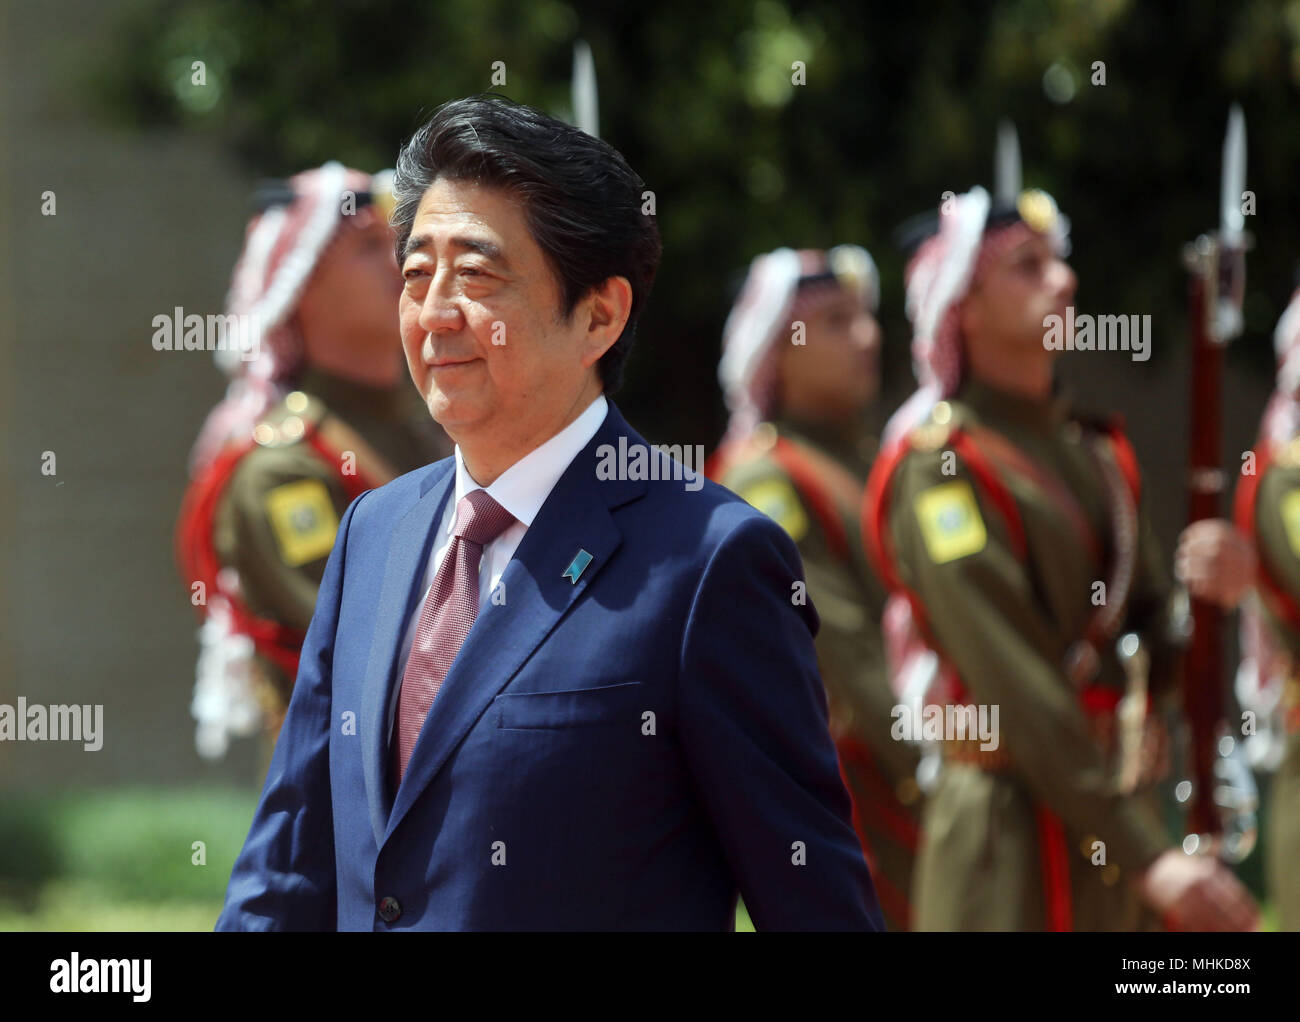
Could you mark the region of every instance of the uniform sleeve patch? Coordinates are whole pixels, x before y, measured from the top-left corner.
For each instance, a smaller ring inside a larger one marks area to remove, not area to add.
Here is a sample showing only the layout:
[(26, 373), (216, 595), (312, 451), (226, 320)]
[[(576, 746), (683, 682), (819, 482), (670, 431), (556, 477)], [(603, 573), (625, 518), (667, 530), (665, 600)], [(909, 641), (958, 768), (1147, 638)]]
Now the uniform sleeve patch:
[(1292, 553), (1300, 558), (1300, 488), (1289, 490), (1280, 502), (1280, 512)]
[(271, 490), (264, 496), (264, 506), (285, 564), (294, 567), (309, 563), (330, 554), (338, 527), (338, 519), (327, 487), (320, 480), (306, 479), (282, 485)]
[(934, 563), (941, 564), (978, 552), (985, 546), (987, 537), (976, 499), (969, 483), (963, 480), (939, 485), (926, 490), (917, 495), (914, 502), (914, 508), (928, 554)]
[(783, 478), (768, 478), (754, 483), (742, 489), (738, 494), (753, 506), (775, 520), (796, 542), (804, 538), (808, 531), (809, 523), (801, 503), (791, 484)]

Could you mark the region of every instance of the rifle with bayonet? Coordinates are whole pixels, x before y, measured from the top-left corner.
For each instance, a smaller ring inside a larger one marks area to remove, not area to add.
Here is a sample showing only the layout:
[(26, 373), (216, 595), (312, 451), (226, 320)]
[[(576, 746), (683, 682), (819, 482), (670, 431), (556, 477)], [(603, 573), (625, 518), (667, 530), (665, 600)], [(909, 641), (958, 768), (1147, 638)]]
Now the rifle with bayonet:
[[(1243, 198), (1246, 164), (1245, 122), (1239, 105), (1232, 105), (1223, 147), (1219, 230), (1201, 235), (1184, 248), (1184, 262), (1189, 275), (1189, 325), (1191, 337), (1191, 382), (1188, 491), (1189, 523), (1221, 517), (1222, 498), (1229, 475), (1222, 464), (1222, 370), (1225, 347), (1242, 332), (1246, 253), (1252, 241), (1244, 228)], [(1217, 606), (1181, 591), (1180, 600), (1189, 602), (1191, 634), (1183, 665), (1183, 706), (1189, 733), (1187, 756), (1191, 779), (1179, 785), (1178, 797), (1189, 803), (1185, 851), (1216, 854), (1230, 861), (1241, 861), (1254, 846), (1254, 783), (1238, 752), (1239, 745), (1225, 725), (1225, 682), (1222, 649), (1222, 616)]]

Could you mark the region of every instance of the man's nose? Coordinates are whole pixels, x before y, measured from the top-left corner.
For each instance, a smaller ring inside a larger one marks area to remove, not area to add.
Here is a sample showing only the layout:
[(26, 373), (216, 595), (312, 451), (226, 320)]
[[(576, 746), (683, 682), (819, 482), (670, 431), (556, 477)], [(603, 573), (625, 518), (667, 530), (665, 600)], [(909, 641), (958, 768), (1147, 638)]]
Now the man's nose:
[(452, 278), (450, 272), (433, 274), (420, 311), (419, 324), (424, 331), (431, 333), (455, 331), (462, 327), (464, 321), (462, 312), (451, 294)]
[(852, 338), (855, 346), (863, 350), (873, 350), (879, 346), (881, 338), (881, 332), (878, 321), (871, 314), (864, 312), (856, 317), (853, 325)]
[(1077, 287), (1077, 277), (1068, 263), (1058, 258), (1054, 261), (1052, 283), (1054, 292), (1067, 302), (1073, 298)]

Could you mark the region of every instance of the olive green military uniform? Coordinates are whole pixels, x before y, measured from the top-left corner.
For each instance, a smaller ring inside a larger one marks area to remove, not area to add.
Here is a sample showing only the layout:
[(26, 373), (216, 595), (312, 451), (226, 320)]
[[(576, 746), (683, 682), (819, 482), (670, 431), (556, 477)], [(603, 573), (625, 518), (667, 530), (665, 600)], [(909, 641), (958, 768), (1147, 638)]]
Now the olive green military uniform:
[[(942, 740), (943, 767), (926, 801), (914, 892), (917, 930), (1044, 930), (1053, 924), (1048, 902), (1068, 895), (1068, 928), (1083, 930), (1134, 930), (1155, 925), (1131, 883), (1169, 845), (1148, 787), (1125, 794), (1117, 784), (1116, 742), (1102, 740), (1104, 721), (1088, 714), (1063, 665), (1071, 645), (1083, 637), (1111, 563), (1111, 520), (1101, 457), (1115, 461), (1106, 449), (1093, 458), (1094, 424), (1077, 417), (1061, 397), (1039, 402), (970, 381), (953, 401), (938, 404), (895, 470), (889, 501), (888, 529), (900, 582), (920, 598), (933, 640), (959, 675), (971, 703), (998, 707), (998, 751), (972, 754), (969, 744)], [(954, 426), (999, 434), (1067, 487), (1107, 548), (1100, 561), (1072, 524), (1060, 501), (1032, 479), (986, 459), (1018, 506), (1027, 553), (1018, 557), (1008, 516), (997, 509), (967, 463), (946, 446)], [(1138, 513), (1133, 587), (1121, 631), (1139, 631), (1150, 654), (1152, 697), (1171, 692), (1176, 658), (1168, 630), (1168, 582), (1145, 515)], [(1099, 648), (1100, 669), (1093, 684), (1123, 690), (1128, 682), (1111, 640)], [(1052, 813), (1063, 835), (1046, 854), (1042, 831), (1044, 811)]]
[[(1287, 721), (1284, 756), (1271, 785), (1266, 852), (1270, 892), (1277, 906), (1280, 928), (1291, 931), (1300, 930), (1300, 785), (1300, 631), (1280, 617), (1267, 600), (1261, 600), (1261, 609), (1281, 648), (1290, 655), (1294, 666), (1286, 681), (1282, 697), (1284, 714)], [(1300, 601), (1300, 439), (1278, 452), (1260, 480), (1254, 506), (1254, 529), (1260, 557), (1275, 582), (1292, 600)]]
[[(892, 696), (886, 675), (880, 625), (885, 593), (865, 560), (861, 539), (860, 499), (874, 446), (858, 429), (836, 430), (791, 420), (760, 425), (752, 441), (723, 467), (719, 481), (781, 524), (796, 542), (805, 570), (808, 594), (822, 622), (816, 642), (820, 673), (827, 691), (832, 734), (840, 747), (842, 767), (855, 803), (855, 821), (874, 875), (882, 908), (891, 929), (907, 929), (913, 857), (920, 805), (915, 773), (919, 756), (913, 746), (890, 739)], [(777, 436), (814, 456), (806, 464), (822, 475), (821, 490), (841, 522), (848, 542), (847, 557), (837, 549), (810, 498), (773, 452)], [(870, 753), (869, 759), (851, 754), (843, 740), (852, 737)], [(839, 486), (829, 477), (839, 472)]]
[[(254, 614), (299, 631), (307, 629), (339, 521), (351, 500), (342, 478), (347, 473), (374, 485), (450, 454), (450, 443), (427, 412), (414, 389), (404, 379), (391, 389), (365, 386), (316, 371), (308, 371), (294, 392), (267, 413), (253, 432), (258, 445), (241, 458), (216, 507), (213, 539), (221, 563), (237, 569), (245, 605)], [(256, 656), (258, 698), (266, 714), (270, 736), (275, 738), (295, 680), (264, 656)], [(332, 467), (304, 438), (312, 425), (335, 432), (340, 464)]]

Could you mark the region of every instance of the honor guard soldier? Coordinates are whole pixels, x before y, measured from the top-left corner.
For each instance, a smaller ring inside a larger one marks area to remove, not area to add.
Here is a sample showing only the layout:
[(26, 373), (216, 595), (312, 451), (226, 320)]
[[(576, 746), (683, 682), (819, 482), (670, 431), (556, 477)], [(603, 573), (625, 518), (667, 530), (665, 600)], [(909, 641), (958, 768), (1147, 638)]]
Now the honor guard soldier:
[(885, 675), (879, 622), (885, 594), (864, 559), (858, 512), (875, 442), (866, 432), (863, 413), (878, 393), (880, 332), (875, 316), (879, 295), (878, 275), (872, 257), (859, 246), (843, 245), (827, 251), (780, 249), (755, 258), (737, 300), (726, 324), (719, 376), (731, 414), (728, 432), (709, 464), (709, 474), (782, 525), (797, 544), (806, 573), (807, 593), (822, 620), (816, 648), (842, 771), (854, 803), (854, 820), (889, 928), (907, 929), (910, 912), (908, 901), (919, 811), (915, 748), (890, 739), (892, 698)]
[(979, 187), (951, 199), (918, 233), (924, 237), (907, 267), (907, 310), (914, 327), (913, 359), (921, 387), (888, 424), (863, 505), (864, 532), (890, 596), (885, 619), (902, 731), (938, 750), (941, 761), (925, 802), (914, 890), (914, 927), (927, 930), (1133, 930), (1164, 922), (1192, 929), (1245, 929), (1256, 924), (1250, 895), (1219, 862), (1172, 849), (1149, 792), (1158, 761), (1153, 714), (1172, 693), (1178, 648), (1165, 573), (1145, 514), (1138, 463), (1118, 421), (1078, 413), (1053, 383), (1054, 348), (1044, 336), (1051, 316), (1065, 316), (1077, 283), (1065, 257), (1069, 226), (1048, 194), (1033, 190), (996, 205)]
[(218, 364), (231, 379), (225, 398), (209, 414), (191, 455), (191, 479), (177, 525), (177, 554), (183, 577), (203, 620), (192, 712), (197, 720), (196, 745), (208, 759), (223, 756), (230, 736), (263, 730), (273, 746), (294, 683), (298, 657), (340, 517), (357, 494), (449, 453), (450, 446), (407, 382), (397, 328), (397, 303), (401, 288), (388, 218), (392, 205), (389, 175), (371, 176), (333, 162), (261, 188), (228, 294), (225, 311), (247, 325), (248, 342), (216, 351)]
[(1300, 931), (1300, 881), (1294, 867), (1300, 852), (1300, 293), (1295, 292), (1273, 335), (1277, 361), (1275, 389), (1262, 419), (1256, 447), (1244, 458), (1233, 509), (1236, 524), (1209, 519), (1191, 526), (1185, 533), (1177, 554), (1177, 569), (1195, 595), (1228, 608), (1240, 605), (1240, 645), (1242, 657), (1236, 680), (1237, 699), (1252, 721), (1242, 746), (1252, 767), (1262, 772), (1274, 772), (1269, 799), (1265, 848), (1267, 885), (1277, 911), (1280, 930)]

